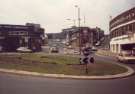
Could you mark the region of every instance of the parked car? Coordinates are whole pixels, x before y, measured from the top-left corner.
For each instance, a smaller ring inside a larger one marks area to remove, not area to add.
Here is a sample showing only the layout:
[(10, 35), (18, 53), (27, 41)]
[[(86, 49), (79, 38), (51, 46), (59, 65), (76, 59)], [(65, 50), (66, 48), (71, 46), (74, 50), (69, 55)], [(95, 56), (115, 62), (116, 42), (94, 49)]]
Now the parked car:
[(59, 51), (58, 47), (51, 47), (50, 50), (51, 53), (58, 53)]
[(20, 47), (18, 48), (17, 49), (18, 52), (27, 53), (28, 52), (29, 53), (33, 51), (31, 50), (26, 47)]
[(81, 53), (77, 50), (74, 50), (74, 54), (79, 54)]
[(97, 48), (93, 46), (91, 49), (93, 51), (97, 51), (98, 49)]
[(123, 53), (118, 54), (117, 59), (119, 62), (126, 62), (124, 63), (129, 62), (135, 61), (135, 56), (133, 54), (125, 52), (121, 52)]

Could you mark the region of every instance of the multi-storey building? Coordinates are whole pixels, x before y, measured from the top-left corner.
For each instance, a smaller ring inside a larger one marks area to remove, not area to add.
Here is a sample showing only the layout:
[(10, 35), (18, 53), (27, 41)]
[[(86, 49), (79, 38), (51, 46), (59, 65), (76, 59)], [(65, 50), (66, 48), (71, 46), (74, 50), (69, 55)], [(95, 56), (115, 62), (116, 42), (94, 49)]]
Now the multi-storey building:
[(94, 28), (84, 27), (77, 28), (79, 27), (70, 27), (72, 28), (63, 29), (63, 32), (67, 32), (66, 36), (67, 34), (67, 44), (71, 46), (73, 48), (77, 48), (82, 47), (80, 48), (88, 46), (92, 47), (93, 46), (104, 36), (104, 32), (98, 28)]
[(110, 35), (111, 39), (110, 44), (110, 50), (115, 53), (121, 53), (122, 50), (126, 50), (129, 51), (127, 50), (132, 51), (130, 50), (135, 49), (135, 7), (122, 13), (116, 17), (111, 20), (110, 23)]
[(43, 45), (45, 37), (44, 34), (44, 29), (39, 26), (41, 25), (37, 24), (34, 24), (28, 23), (25, 25), (14, 25), (4, 24), (0, 24), (0, 48), (1, 48), (0, 50), (3, 51), (15, 51), (18, 49), (16, 48), (23, 47), (27, 47), (33, 51), (41, 51), (41, 45)]

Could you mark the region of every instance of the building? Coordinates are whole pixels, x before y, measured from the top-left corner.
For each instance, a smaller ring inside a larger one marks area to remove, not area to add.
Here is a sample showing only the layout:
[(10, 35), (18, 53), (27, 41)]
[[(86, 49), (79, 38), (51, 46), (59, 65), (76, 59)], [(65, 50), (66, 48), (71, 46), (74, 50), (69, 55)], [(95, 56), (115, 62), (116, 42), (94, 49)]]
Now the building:
[(78, 28), (74, 26), (73, 27), (64, 29), (62, 31), (65, 35), (64, 34), (65, 38), (65, 42), (67, 46), (71, 45), (71, 41), (72, 39), (71, 38), (73, 34), (74, 33), (78, 31)]
[(15, 51), (18, 49), (16, 48), (23, 47), (27, 47), (33, 51), (41, 51), (41, 47), (44, 43), (45, 36), (44, 35), (44, 29), (39, 26), (41, 25), (37, 24), (28, 23), (25, 25), (18, 25), (4, 24), (0, 24), (0, 48), (1, 48), (0, 50), (3, 51)]
[(104, 31), (103, 31), (99, 28), (95, 27), (97, 28), (82, 27), (79, 28), (74, 26), (74, 27), (69, 28), (65, 29), (63, 29), (63, 32), (66, 32), (67, 36), (66, 34), (67, 38), (67, 45), (71, 46), (73, 48), (77, 48), (82, 47), (80, 48), (84, 47), (89, 46), (91, 47), (96, 45), (95, 44), (99, 41), (100, 41), (101, 38), (104, 37)]
[(132, 51), (130, 50), (135, 49), (135, 7), (133, 8), (128, 10), (120, 14), (116, 17), (111, 20), (109, 26), (110, 24), (110, 39), (111, 37), (110, 44), (110, 50), (115, 53), (122, 53), (120, 52), (124, 50), (127, 51)]

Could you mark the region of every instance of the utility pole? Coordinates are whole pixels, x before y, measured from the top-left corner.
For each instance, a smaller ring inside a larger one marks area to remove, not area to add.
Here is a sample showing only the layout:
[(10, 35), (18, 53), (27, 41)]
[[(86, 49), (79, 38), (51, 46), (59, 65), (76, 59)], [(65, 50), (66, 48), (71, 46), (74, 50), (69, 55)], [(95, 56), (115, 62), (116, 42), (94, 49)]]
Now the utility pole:
[(81, 21), (80, 16), (80, 7), (77, 5), (74, 6), (78, 9), (78, 26), (79, 38), (79, 53), (81, 56), (81, 36), (80, 23), (80, 19)]

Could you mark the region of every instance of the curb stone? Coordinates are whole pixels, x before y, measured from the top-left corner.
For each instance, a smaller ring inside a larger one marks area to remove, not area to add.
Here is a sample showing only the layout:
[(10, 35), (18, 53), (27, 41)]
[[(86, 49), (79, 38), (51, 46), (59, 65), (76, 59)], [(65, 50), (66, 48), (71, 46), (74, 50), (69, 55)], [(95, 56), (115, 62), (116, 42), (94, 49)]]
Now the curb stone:
[(11, 69), (6, 69), (0, 68), (0, 72), (8, 73), (17, 74), (24, 75), (37, 76), (51, 78), (58, 78), (65, 79), (63, 78), (72, 79), (76, 79), (91, 80), (100, 80), (113, 79), (126, 77), (134, 74), (134, 70), (131, 68), (127, 66), (122, 64), (119, 64), (115, 63), (118, 65), (126, 68), (128, 71), (124, 73), (114, 75), (110, 75), (98, 76), (79, 76), (71, 75), (57, 74), (48, 74), (35, 72), (31, 72), (19, 70)]

